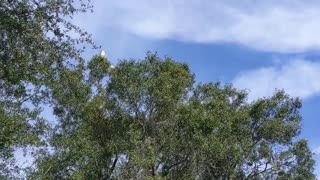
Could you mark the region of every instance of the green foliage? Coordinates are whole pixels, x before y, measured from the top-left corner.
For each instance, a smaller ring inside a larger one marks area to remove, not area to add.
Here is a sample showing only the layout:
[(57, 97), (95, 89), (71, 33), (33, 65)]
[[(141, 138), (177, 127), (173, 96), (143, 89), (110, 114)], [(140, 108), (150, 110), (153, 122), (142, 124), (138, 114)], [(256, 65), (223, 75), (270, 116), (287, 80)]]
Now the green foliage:
[(42, 146), (45, 133), (48, 126), (46, 121), (39, 117), (41, 111), (40, 104), (47, 104), (50, 99), (50, 89), (53, 83), (64, 73), (63, 69), (83, 66), (83, 61), (79, 54), (84, 50), (79, 46), (82, 44), (92, 44), (90, 37), (86, 32), (68, 21), (75, 13), (84, 12), (90, 9), (86, 1), (82, 1), (75, 3), (80, 6), (78, 8), (72, 0), (32, 0), (28, 1), (24, 0), (2, 0), (0, 3), (0, 129), (0, 178), (12, 178), (12, 173), (8, 173), (14, 164), (13, 151), (18, 147)]
[(44, 154), (37, 159), (39, 169), (31, 174), (33, 178), (44, 179), (155, 179), (280, 179), (314, 179), (313, 171), (314, 161), (306, 141), (297, 139), (301, 129), (300, 123), (302, 118), (299, 113), (301, 103), (299, 99), (292, 98), (281, 91), (268, 98), (260, 99), (249, 104), (246, 99), (248, 93), (236, 89), (229, 85), (223, 85), (216, 83), (194, 85), (194, 76), (190, 71), (187, 65), (175, 62), (170, 58), (161, 59), (155, 54), (148, 53), (144, 60), (123, 60), (113, 69), (105, 58), (95, 56), (88, 64), (89, 77), (85, 78), (76, 70), (65, 72), (65, 79), (58, 80), (52, 92), (56, 101), (56, 114), (59, 118), (59, 124), (51, 137), (51, 146), (55, 148), (52, 154)]

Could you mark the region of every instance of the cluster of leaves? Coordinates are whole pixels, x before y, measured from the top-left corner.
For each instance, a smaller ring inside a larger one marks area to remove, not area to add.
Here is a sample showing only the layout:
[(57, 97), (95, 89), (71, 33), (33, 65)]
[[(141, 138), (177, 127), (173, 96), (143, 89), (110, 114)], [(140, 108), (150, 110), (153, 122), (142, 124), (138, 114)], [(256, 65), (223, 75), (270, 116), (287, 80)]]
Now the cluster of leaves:
[[(10, 165), (14, 164), (13, 152), (17, 147), (36, 146), (43, 145), (41, 142), (42, 137), (48, 127), (46, 121), (39, 116), (41, 109), (39, 105), (43, 103), (48, 103), (50, 86), (61, 73), (61, 69), (75, 65), (80, 66), (84, 63), (79, 54), (83, 51), (81, 44), (92, 44), (89, 34), (68, 21), (75, 13), (84, 12), (91, 8), (87, 1), (80, 1), (76, 3), (80, 6), (75, 6), (73, 0), (1, 0), (0, 3), (0, 130), (0, 178), (10, 178), (12, 169)], [(70, 36), (77, 34), (78, 37)]]
[(88, 64), (89, 77), (85, 78), (84, 74), (77, 70), (65, 72), (65, 78), (59, 80), (58, 86), (52, 90), (56, 101), (55, 113), (59, 120), (59, 124), (52, 134), (51, 141), (53, 153), (45, 153), (37, 157), (38, 169), (31, 174), (32, 178), (47, 179), (213, 179), (314, 179), (313, 170), (314, 162), (306, 141), (298, 139), (301, 118), (299, 111), (301, 104), (299, 99), (291, 98), (283, 92), (277, 92), (270, 98), (260, 99), (251, 103), (246, 102), (247, 92), (237, 90), (230, 85), (223, 85), (216, 83), (194, 85), (194, 76), (187, 65), (175, 62), (170, 58), (161, 59), (155, 54), (149, 53), (143, 61), (123, 60), (113, 69), (105, 58), (95, 56)]

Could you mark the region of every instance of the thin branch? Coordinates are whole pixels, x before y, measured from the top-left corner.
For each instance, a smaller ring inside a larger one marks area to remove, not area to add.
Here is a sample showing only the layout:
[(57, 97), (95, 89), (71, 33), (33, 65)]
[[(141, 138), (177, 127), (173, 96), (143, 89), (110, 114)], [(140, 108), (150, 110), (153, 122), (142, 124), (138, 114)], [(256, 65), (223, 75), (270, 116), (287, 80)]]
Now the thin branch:
[(110, 179), (113, 173), (113, 171), (114, 171), (118, 160), (118, 156), (116, 156), (115, 160), (113, 162), (112, 166), (110, 170), (110, 173), (107, 179)]

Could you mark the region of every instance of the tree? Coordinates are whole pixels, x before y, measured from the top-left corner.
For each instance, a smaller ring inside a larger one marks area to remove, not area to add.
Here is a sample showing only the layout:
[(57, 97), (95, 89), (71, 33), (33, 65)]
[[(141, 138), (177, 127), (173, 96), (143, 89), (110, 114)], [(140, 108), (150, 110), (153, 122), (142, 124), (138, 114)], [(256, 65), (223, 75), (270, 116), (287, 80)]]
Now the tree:
[[(83, 50), (81, 44), (93, 44), (89, 35), (84, 31), (67, 20), (73, 17), (73, 15), (80, 12), (84, 12), (90, 8), (86, 1), (82, 1), (75, 3), (71, 0), (1, 0), (0, 5), (0, 117), (0, 178), (9, 178), (13, 173), (13, 169), (8, 165), (14, 163), (13, 152), (16, 147), (36, 146), (41, 145), (41, 138), (48, 127), (46, 121), (39, 116), (42, 109), (38, 106), (42, 103), (48, 103), (51, 83), (61, 75), (61, 71), (65, 68), (79, 68), (84, 64), (80, 54)], [(72, 33), (78, 37), (71, 36)]]
[(29, 176), (33, 178), (44, 179), (316, 179), (313, 173), (314, 162), (306, 140), (299, 139), (301, 117), (299, 113), (301, 106), (301, 100), (286, 95), (283, 91), (276, 92), (272, 97), (259, 99), (253, 102), (248, 102), (246, 92), (234, 88), (230, 85), (221, 85), (221, 83), (195, 84), (194, 76), (186, 64), (178, 63), (168, 57), (163, 60), (155, 54), (148, 53), (144, 60), (123, 60), (114, 68), (110, 68), (110, 63), (103, 57), (96, 56), (87, 64), (86, 68), (73, 70), (65, 69), (62, 76), (53, 84), (51, 93), (55, 103), (54, 112), (59, 120), (58, 126), (53, 130), (50, 139), (50, 144), (54, 149), (50, 152), (45, 152), (37, 156), (37, 167)]

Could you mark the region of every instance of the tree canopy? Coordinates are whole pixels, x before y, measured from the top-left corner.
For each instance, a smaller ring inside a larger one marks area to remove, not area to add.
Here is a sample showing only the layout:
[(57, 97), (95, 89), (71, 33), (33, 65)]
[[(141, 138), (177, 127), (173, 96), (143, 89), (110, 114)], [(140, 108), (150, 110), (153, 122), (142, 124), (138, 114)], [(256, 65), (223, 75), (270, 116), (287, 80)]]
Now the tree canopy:
[(56, 78), (60, 76), (62, 69), (82, 65), (84, 60), (80, 57), (80, 53), (84, 50), (81, 44), (91, 44), (95, 47), (91, 40), (90, 35), (80, 28), (74, 25), (70, 21), (74, 14), (84, 12), (90, 8), (86, 1), (78, 1), (77, 7), (73, 0), (1, 0), (0, 3), (0, 128), (0, 178), (10, 178), (12, 173), (16, 168), (10, 165), (14, 164), (13, 152), (17, 147), (38, 146), (43, 145), (42, 137), (48, 127), (47, 122), (39, 116), (41, 109), (39, 105), (44, 104), (48, 104), (49, 96), (49, 88)]
[[(155, 53), (148, 53), (143, 60), (120, 60), (113, 68), (106, 57), (96, 56), (86, 62), (80, 55), (85, 50), (80, 44), (89, 44), (95, 47), (87, 33), (67, 20), (77, 13), (91, 9), (86, 1), (75, 2), (71, 0), (5, 0), (0, 2), (0, 179), (15, 179), (20, 168), (15, 166), (14, 150), (19, 147), (35, 147), (33, 155), (34, 165), (24, 171), (24, 178), (29, 179), (206, 179), (314, 179), (314, 161), (307, 141), (299, 137), (302, 118), (299, 111), (302, 105), (301, 100), (288, 95), (283, 91), (276, 91), (273, 96), (261, 98), (250, 103), (247, 99), (247, 92), (219, 82), (199, 83), (195, 81), (195, 76), (187, 64), (178, 62), (169, 57), (161, 58)], [(41, 117), (42, 106), (50, 106), (57, 121), (53, 126), (51, 120)]]
[(88, 63), (88, 78), (77, 70), (65, 72), (65, 78), (58, 81), (58, 86), (52, 89), (56, 103), (55, 114), (59, 119), (59, 124), (53, 132), (50, 141), (55, 153), (41, 155), (37, 158), (38, 168), (32, 175), (41, 179), (213, 179), (314, 179), (313, 170), (314, 162), (306, 140), (298, 138), (301, 128), (301, 118), (299, 111), (301, 104), (299, 99), (290, 97), (282, 91), (276, 92), (271, 98), (263, 98), (251, 103), (247, 102), (247, 92), (235, 89), (230, 85), (223, 85), (219, 83), (195, 84), (194, 75), (186, 64), (178, 63), (167, 57), (163, 60), (155, 54), (149, 53), (144, 60), (122, 60), (114, 69), (110, 68), (110, 63), (104, 58), (96, 56)]

